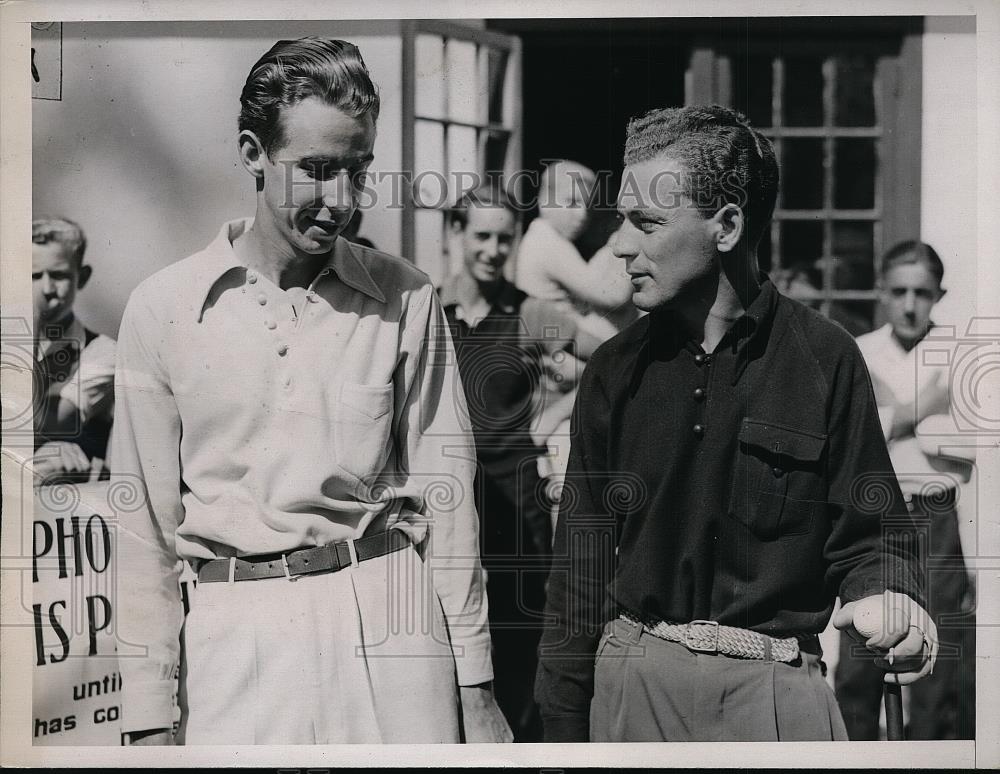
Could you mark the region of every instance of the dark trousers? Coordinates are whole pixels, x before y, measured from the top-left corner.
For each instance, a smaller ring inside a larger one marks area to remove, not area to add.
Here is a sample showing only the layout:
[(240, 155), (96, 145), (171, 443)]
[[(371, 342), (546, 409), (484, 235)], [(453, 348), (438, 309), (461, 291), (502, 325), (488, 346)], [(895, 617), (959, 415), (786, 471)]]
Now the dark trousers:
[[(911, 504), (913, 518), (930, 529), (926, 561), (926, 580), (929, 612), (937, 624), (940, 649), (934, 672), (908, 688), (910, 699), (907, 738), (913, 740), (975, 739), (975, 614), (970, 585), (962, 556), (954, 502), (942, 506), (915, 496)], [(877, 740), (880, 736), (878, 724), (884, 672), (873, 664), (873, 655), (843, 632), (840, 639), (840, 657), (835, 673), (836, 694), (851, 741)]]
[(537, 474), (537, 454), (523, 457), (514, 464), (482, 466), (478, 472), (477, 501), (481, 522), (482, 561), (486, 569), (490, 627), (493, 647), (494, 687), (497, 702), (511, 727), (515, 742), (539, 742), (543, 739), (540, 715), (533, 697), (534, 678), (537, 666), (537, 649), (543, 628), (545, 585), (551, 558), (551, 535), (550, 506), (543, 482)]

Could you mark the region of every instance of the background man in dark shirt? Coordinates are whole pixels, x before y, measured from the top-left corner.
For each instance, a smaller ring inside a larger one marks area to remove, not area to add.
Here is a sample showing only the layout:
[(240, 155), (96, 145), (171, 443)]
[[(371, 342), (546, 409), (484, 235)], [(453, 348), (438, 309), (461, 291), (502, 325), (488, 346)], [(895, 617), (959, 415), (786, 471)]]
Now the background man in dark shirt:
[(452, 228), (462, 239), (463, 270), (448, 278), (439, 292), (454, 344), (475, 438), (478, 461), (475, 496), (480, 519), (481, 556), (488, 575), (487, 587), (496, 698), (513, 731), (515, 742), (541, 742), (541, 721), (532, 693), (551, 545), (551, 504), (537, 465), (545, 449), (532, 438), (532, 429), (542, 407), (539, 386), (545, 356), (568, 361), (591, 354), (600, 341), (578, 329), (573, 315), (555, 302), (532, 298), (505, 278), (503, 269), (513, 249), (518, 213), (500, 188), (485, 186), (464, 194), (452, 212)]
[(912, 527), (884, 445), (867, 370), (850, 335), (817, 313), (780, 295), (757, 270), (755, 247), (773, 212), (779, 175), (772, 147), (740, 115), (723, 107), (655, 110), (629, 124), (618, 207), (625, 221), (612, 246), (632, 277), (634, 305), (651, 313), (597, 350), (581, 380), (566, 487), (557, 526), (547, 608), (551, 622), (542, 638), (537, 686), (547, 741), (733, 741), (846, 739), (843, 722), (823, 673), (818, 642), (839, 594), (844, 605), (834, 624), (851, 630), (861, 599), (885, 607), (869, 646), (879, 646), (888, 680), (908, 684), (931, 671), (937, 635), (923, 608), (923, 585), (907, 538)]

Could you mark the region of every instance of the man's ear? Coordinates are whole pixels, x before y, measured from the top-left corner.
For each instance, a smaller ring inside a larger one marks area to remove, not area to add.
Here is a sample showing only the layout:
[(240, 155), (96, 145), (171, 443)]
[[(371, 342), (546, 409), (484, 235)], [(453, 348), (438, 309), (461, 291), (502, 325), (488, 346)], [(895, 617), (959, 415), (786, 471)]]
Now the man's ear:
[(253, 131), (244, 130), (239, 133), (238, 140), (238, 148), (240, 160), (245, 169), (255, 178), (262, 179), (265, 153), (261, 141)]
[(729, 252), (734, 250), (738, 244), (745, 228), (745, 218), (742, 208), (735, 204), (729, 203), (719, 209), (712, 219), (715, 230), (715, 236), (717, 244), (717, 249), (721, 252)]
[(947, 291), (945, 288), (939, 288), (939, 292), (936, 300), (935, 303), (939, 302), (943, 298)]
[(80, 266), (77, 272), (77, 289), (82, 289), (87, 283), (92, 273), (92, 267), (87, 264)]

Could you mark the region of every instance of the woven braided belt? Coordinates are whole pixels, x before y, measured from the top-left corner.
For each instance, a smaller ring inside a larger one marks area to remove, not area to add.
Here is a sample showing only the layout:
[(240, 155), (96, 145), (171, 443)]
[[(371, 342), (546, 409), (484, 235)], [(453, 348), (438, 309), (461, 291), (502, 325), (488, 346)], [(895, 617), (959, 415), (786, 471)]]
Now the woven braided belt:
[(798, 638), (792, 637), (779, 639), (745, 629), (725, 626), (713, 621), (697, 620), (685, 624), (662, 621), (647, 623), (627, 613), (621, 613), (620, 617), (631, 624), (640, 626), (649, 634), (668, 641), (680, 643), (693, 652), (715, 653), (747, 659), (771, 660), (790, 664), (799, 657), (800, 650)]

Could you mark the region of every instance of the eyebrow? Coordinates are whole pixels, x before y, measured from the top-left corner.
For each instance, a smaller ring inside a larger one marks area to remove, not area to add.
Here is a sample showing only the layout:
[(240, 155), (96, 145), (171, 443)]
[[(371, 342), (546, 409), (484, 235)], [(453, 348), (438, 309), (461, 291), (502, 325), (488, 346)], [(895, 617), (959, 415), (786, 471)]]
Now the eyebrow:
[(636, 216), (659, 220), (663, 219), (662, 213), (659, 213), (652, 210), (640, 207), (631, 208), (629, 207), (624, 207), (620, 204), (616, 206), (618, 213), (624, 216)]
[(342, 169), (347, 166), (359, 165), (371, 162), (374, 158), (374, 153), (369, 153), (365, 156), (352, 159), (344, 159), (332, 156), (310, 156), (304, 157), (299, 160), (299, 164), (340, 164)]

